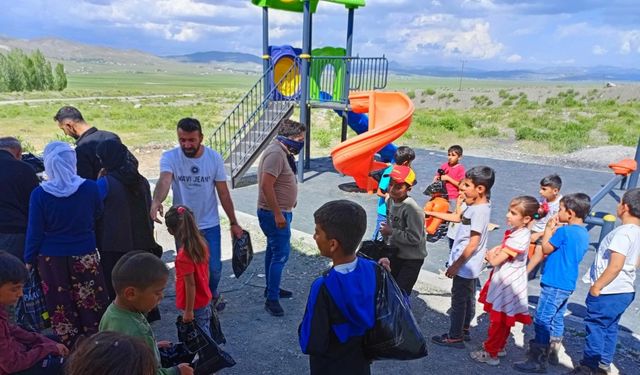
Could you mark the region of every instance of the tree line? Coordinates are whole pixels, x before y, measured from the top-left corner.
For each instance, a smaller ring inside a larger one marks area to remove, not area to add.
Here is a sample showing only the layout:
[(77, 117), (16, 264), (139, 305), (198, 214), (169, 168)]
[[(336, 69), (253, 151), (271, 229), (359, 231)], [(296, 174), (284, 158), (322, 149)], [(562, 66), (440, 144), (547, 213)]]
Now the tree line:
[(13, 49), (5, 54), (0, 53), (0, 92), (23, 91), (39, 91), (52, 90), (63, 91), (67, 86), (67, 79), (63, 64), (58, 63), (53, 70), (51, 63), (47, 60), (40, 50), (36, 50), (30, 55), (25, 54), (21, 49)]

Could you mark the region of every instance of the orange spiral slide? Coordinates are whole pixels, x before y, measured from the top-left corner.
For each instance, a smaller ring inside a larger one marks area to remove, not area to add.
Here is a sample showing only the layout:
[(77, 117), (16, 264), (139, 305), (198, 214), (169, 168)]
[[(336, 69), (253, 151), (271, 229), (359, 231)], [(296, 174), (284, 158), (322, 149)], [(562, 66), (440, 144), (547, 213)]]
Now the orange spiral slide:
[(352, 176), (359, 188), (371, 192), (377, 189), (378, 182), (369, 176), (370, 172), (387, 167), (385, 163), (375, 161), (374, 156), (376, 152), (386, 145), (394, 141), (407, 131), (410, 125), (414, 111), (414, 106), (410, 98), (403, 93), (395, 92), (386, 92), (369, 91), (365, 92), (355, 92), (349, 95), (351, 110), (356, 113), (369, 113), (369, 127), (368, 131), (349, 139), (335, 147), (331, 152), (332, 161), (336, 170), (343, 174)]

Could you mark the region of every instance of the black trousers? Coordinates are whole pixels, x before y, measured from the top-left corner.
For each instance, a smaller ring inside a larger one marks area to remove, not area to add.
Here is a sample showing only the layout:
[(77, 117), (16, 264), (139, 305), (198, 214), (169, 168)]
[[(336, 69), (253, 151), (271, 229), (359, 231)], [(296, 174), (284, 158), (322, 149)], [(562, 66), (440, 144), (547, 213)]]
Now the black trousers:
[(390, 260), (391, 273), (399, 287), (409, 296), (417, 280), (421, 268), (424, 261), (424, 259), (404, 259), (393, 257)]
[(456, 275), (453, 279), (453, 283), (451, 291), (450, 332), (449, 330), (449, 337), (455, 339), (463, 337), (463, 330), (469, 329), (471, 321), (475, 314), (475, 294), (477, 278), (471, 279), (464, 278)]

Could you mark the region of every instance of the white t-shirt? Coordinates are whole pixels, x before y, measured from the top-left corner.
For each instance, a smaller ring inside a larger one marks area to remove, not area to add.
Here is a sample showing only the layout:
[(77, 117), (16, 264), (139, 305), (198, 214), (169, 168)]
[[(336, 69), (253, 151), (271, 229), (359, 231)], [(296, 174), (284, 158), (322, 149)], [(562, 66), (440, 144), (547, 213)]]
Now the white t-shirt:
[(215, 182), (227, 180), (223, 159), (220, 154), (203, 145), (204, 153), (198, 158), (187, 158), (179, 147), (163, 152), (160, 162), (160, 172), (169, 172), (173, 174), (172, 184), (173, 196), (173, 205), (182, 204), (188, 206), (194, 213), (199, 229), (207, 229), (219, 225), (219, 220)]
[(541, 199), (540, 204), (544, 204), (546, 202), (548, 205), (549, 211), (546, 216), (540, 219), (535, 221), (531, 229), (532, 232), (543, 232), (548, 221), (552, 217), (558, 213), (560, 208), (560, 201), (563, 195), (558, 195), (556, 199), (552, 202), (549, 202), (544, 198)]
[(601, 242), (596, 254), (594, 262), (590, 269), (589, 275), (590, 283), (593, 284), (602, 274), (608, 266), (612, 250), (626, 257), (623, 268), (615, 279), (608, 285), (602, 289), (601, 294), (631, 293), (635, 291), (634, 284), (636, 274), (636, 270), (640, 264), (640, 226), (633, 224), (626, 224), (616, 228), (607, 235)]
[(469, 279), (477, 278), (481, 272), (486, 251), (486, 246), (488, 238), (488, 224), (490, 223), (491, 205), (487, 203), (482, 204), (467, 206), (463, 204), (462, 209), (463, 211), (461, 221), (450, 253), (448, 265), (452, 265), (457, 260), (464, 251), (470, 240), (471, 231), (480, 233), (480, 242), (473, 254), (463, 266), (459, 269), (458, 276)]

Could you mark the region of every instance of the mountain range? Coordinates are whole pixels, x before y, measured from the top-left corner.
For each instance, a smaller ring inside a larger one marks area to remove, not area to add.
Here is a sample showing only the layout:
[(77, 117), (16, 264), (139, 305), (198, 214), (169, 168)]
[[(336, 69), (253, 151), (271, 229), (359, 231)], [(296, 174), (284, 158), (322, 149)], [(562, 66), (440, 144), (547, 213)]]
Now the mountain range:
[[(158, 56), (135, 50), (125, 50), (86, 44), (54, 38), (44, 38), (28, 40), (7, 38), (0, 36), (0, 54), (16, 47), (28, 52), (38, 49), (51, 61), (64, 63), (67, 71), (71, 73), (114, 72), (157, 72), (205, 74), (212, 71), (224, 71), (248, 73), (259, 73), (262, 68), (262, 59), (258, 56), (245, 53), (214, 51), (197, 52), (183, 55)], [(494, 70), (478, 69), (466, 66), (462, 73), (465, 78), (483, 79), (549, 81), (640, 81), (640, 69), (608, 66), (578, 67), (548, 67), (535, 69)], [(389, 66), (390, 73), (398, 75), (415, 75), (439, 77), (460, 77), (460, 67), (432, 66), (407, 66), (395, 61), (390, 61)]]

